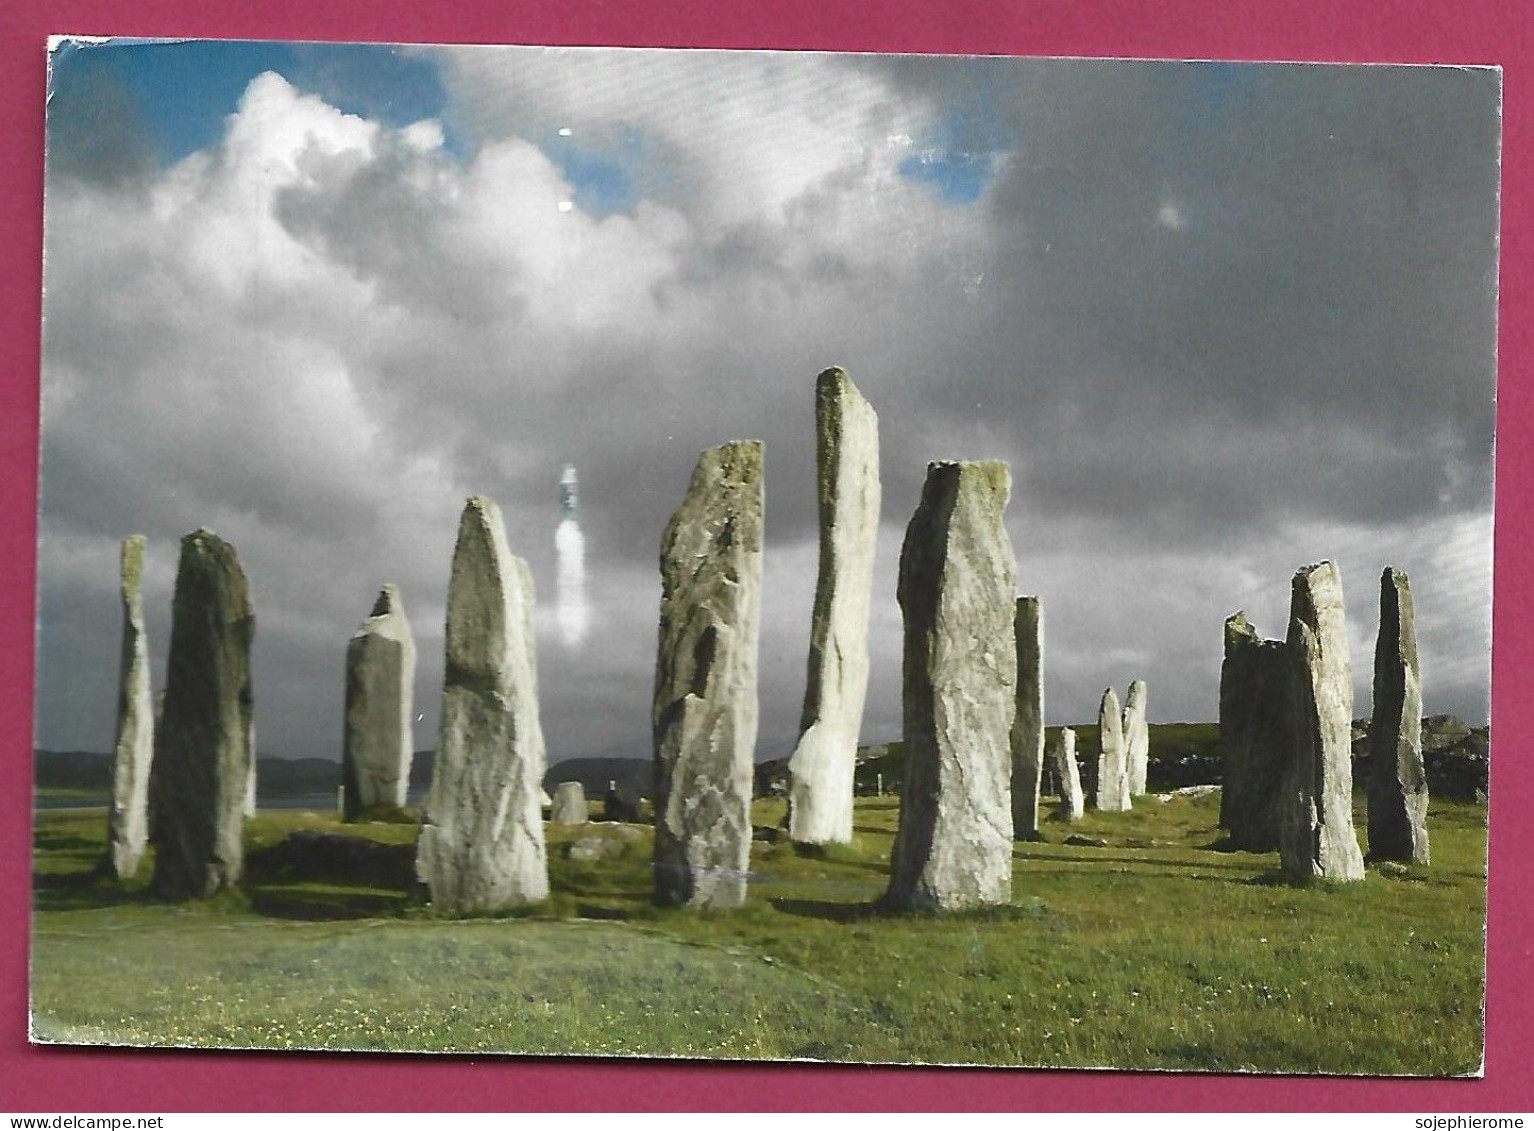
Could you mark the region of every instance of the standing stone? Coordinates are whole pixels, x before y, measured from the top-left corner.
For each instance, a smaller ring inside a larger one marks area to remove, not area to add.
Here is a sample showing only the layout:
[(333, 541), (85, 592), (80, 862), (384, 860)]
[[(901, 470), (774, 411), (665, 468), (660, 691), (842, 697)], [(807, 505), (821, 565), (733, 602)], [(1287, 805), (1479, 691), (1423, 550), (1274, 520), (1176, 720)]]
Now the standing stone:
[(349, 641), (346, 656), (345, 707), (342, 768), (347, 821), (355, 820), (365, 811), (376, 806), (405, 806), (413, 747), (412, 714), (416, 649), (398, 588), (389, 583), (382, 588), (369, 615)]
[(242, 818), (253, 762), (250, 652), (256, 627), (247, 582), (234, 548), (204, 528), (183, 537), (174, 596), (166, 685), (161, 722), (157, 732), (152, 789), (153, 826), (151, 838), (156, 848), (153, 888), (161, 897), (179, 899), (208, 896), (237, 884), (243, 871)]
[(1134, 680), (1129, 687), (1123, 711), (1123, 726), (1130, 796), (1143, 796), (1147, 791), (1148, 755), (1147, 686), (1143, 680)]
[(1230, 847), (1253, 852), (1270, 852), (1279, 849), (1279, 820), (1285, 767), (1293, 745), (1292, 664), (1285, 641), (1263, 640), (1241, 611), (1225, 620), (1219, 704), (1219, 739), (1222, 768), (1222, 786), (1219, 825), (1228, 831)]
[(1015, 563), (1003, 520), (1010, 493), (1010, 475), (1005, 462), (987, 461), (929, 463), (921, 501), (907, 529), (900, 562), (898, 597), (904, 616), (903, 737), (906, 760), (899, 820), (884, 903), (891, 908), (943, 910), (1002, 903), (1010, 900), (1012, 839), (1010, 734), (1017, 706)]
[(250, 751), (249, 768), (247, 777), (245, 795), (242, 810), (243, 815), (247, 817), (255, 816), (257, 809), (258, 760), (253, 721), (248, 734), (248, 743)]
[(1406, 573), (1387, 567), (1382, 573), (1379, 629), (1375, 653), (1373, 683), (1373, 712), (1369, 736), (1370, 770), (1368, 785), (1368, 841), (1370, 858), (1428, 864), (1430, 856), (1426, 824), (1428, 793), (1423, 757), (1421, 728), (1422, 708), (1420, 674), (1414, 626), (1414, 603)]
[(1017, 672), (1016, 712), (1011, 731), (1011, 807), (1014, 839), (1035, 840), (1038, 835), (1038, 809), (1045, 740), (1043, 696), (1043, 612), (1038, 596), (1017, 597), (1014, 622)]
[(108, 858), (114, 877), (126, 880), (138, 870), (148, 839), (148, 800), (154, 736), (154, 712), (151, 695), (150, 670), (141, 588), (146, 539), (135, 534), (123, 540), (120, 557), (120, 592), (123, 614), (120, 660), (120, 679), (113, 772), (113, 788), (108, 820)]
[(752, 831), (749, 812), (758, 717), (757, 673), (763, 534), (763, 445), (758, 441), (735, 441), (701, 453), (686, 495), (664, 531), (660, 559), (662, 580), (657, 667), (652, 719), (655, 759), (655, 900), (659, 905), (730, 909), (744, 902)]
[(1061, 803), (1058, 814), (1067, 821), (1078, 821), (1084, 816), (1084, 801), (1076, 752), (1077, 737), (1074, 729), (1062, 726), (1052, 750), (1055, 775), (1059, 783)]
[(790, 760), (789, 837), (799, 844), (847, 843), (852, 839), (853, 793), (856, 752), (869, 673), (868, 618), (880, 504), (878, 422), (875, 412), (840, 368), (829, 369), (819, 375), (816, 388), (817, 488), (819, 507), (819, 570), (812, 621), (807, 684), (799, 741)]
[(1131, 808), (1126, 746), (1122, 718), (1116, 693), (1110, 688), (1104, 691), (1100, 707), (1100, 749), (1097, 780), (1096, 805), (1099, 810), (1111, 812), (1126, 811)]
[(581, 825), (587, 823), (589, 816), (582, 783), (578, 781), (566, 781), (558, 784), (553, 799), (550, 819), (551, 823), (561, 825)]
[(1280, 851), (1282, 870), (1292, 881), (1301, 882), (1316, 878), (1337, 881), (1357, 881), (1364, 877), (1363, 861), (1352, 823), (1351, 737), (1353, 697), (1340, 571), (1329, 561), (1299, 569), (1293, 580), (1287, 649), (1292, 663), (1294, 724), (1280, 817)]
[(469, 498), (461, 515), (447, 599), (444, 690), (432, 784), (418, 844), (417, 873), (428, 889), (432, 903), (455, 912), (498, 911), (541, 901), (548, 895), (547, 863), (540, 799), (546, 749), (539, 719), (533, 625), (534, 586), (526, 563), (509, 552), (499, 507), (486, 497)]

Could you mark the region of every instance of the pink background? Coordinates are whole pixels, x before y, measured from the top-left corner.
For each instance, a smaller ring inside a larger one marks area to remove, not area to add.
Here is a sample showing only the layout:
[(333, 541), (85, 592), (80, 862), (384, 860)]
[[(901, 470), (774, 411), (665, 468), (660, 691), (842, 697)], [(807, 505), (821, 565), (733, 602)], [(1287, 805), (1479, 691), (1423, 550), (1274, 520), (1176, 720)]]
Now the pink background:
[[(1534, 397), (1524, 375), (1530, 359), (1529, 254), (1534, 95), (1527, 0), (1302, 1), (1296, 0), (1114, 0), (1089, 6), (1004, 0), (877, 0), (854, 5), (825, 0), (673, 0), (498, 3), (464, 0), (432, 10), (397, 0), (262, 0), (150, 0), (125, 6), (98, 0), (16, 0), (0, 9), (0, 439), (0, 948), (0, 1111), (672, 1109), (865, 1109), (1526, 1111), (1533, 1109), (1531, 1014), (1534, 855), (1527, 846), (1534, 778), (1523, 764), (1522, 736), (1534, 732), (1534, 696), (1519, 695), (1519, 675), (1534, 670), (1534, 634), (1524, 631), (1534, 593), (1529, 531), (1534, 489)], [(1482, 1081), (1360, 1080), (763, 1065), (759, 1066), (441, 1057), (243, 1054), (31, 1048), (26, 1041), (38, 360), (45, 43), (51, 33), (237, 38), (717, 47), (916, 52), (1501, 64), (1505, 85), (1493, 724), (1496, 750), (1492, 809), (1486, 1076)]]

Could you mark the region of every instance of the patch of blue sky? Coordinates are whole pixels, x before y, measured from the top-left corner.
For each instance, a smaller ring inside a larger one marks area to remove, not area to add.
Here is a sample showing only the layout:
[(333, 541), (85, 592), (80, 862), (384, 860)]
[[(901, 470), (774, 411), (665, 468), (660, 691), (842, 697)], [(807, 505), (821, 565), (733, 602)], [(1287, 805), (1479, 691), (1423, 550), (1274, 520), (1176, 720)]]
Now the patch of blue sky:
[(611, 130), (601, 131), (595, 141), (577, 136), (559, 134), (547, 140), (543, 147), (571, 187), (574, 203), (584, 212), (600, 218), (615, 213), (632, 214), (642, 195), (640, 181), (644, 177), (648, 158), (642, 135), (632, 128), (623, 128), (615, 136)]
[(943, 201), (956, 205), (970, 204), (981, 197), (995, 177), (999, 157), (1012, 146), (986, 99), (972, 99), (961, 109), (950, 110), (941, 120), (928, 144), (917, 143), (919, 148), (901, 162), (897, 171), (906, 178), (934, 187)]
[[(254, 78), (267, 71), (277, 72), (300, 91), (316, 94), (339, 109), (397, 128), (427, 118), (441, 118), (448, 99), (433, 60), (386, 45), (189, 40), (146, 40), (119, 38), (98, 42), (67, 42), (54, 53), (51, 81), (56, 92), (68, 84), (110, 78), (113, 88), (132, 98), (152, 137), (145, 139), (163, 166), (217, 143), (243, 92)], [(456, 156), (462, 153), (448, 123), (444, 121), (445, 147)]]

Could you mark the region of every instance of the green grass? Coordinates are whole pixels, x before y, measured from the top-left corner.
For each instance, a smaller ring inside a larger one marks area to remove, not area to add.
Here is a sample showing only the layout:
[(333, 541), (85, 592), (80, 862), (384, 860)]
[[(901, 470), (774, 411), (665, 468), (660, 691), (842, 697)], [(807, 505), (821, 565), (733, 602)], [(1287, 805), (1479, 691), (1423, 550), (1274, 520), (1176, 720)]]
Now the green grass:
[[(785, 844), (755, 845), (750, 901), (736, 913), (696, 914), (649, 905), (648, 830), (613, 860), (571, 862), (561, 849), (583, 830), (549, 827), (552, 898), (543, 909), (503, 920), (448, 921), (409, 899), (408, 884), (360, 888), (325, 877), (250, 875), (245, 891), (200, 904), (165, 905), (98, 875), (104, 813), (74, 810), (38, 813), (33, 964), (34, 1033), (42, 1040), (159, 1045), (732, 1057), (1308, 1072), (1452, 1074), (1476, 1071), (1481, 1059), (1485, 841), (1484, 808), (1435, 802), (1430, 819), (1435, 864), (1353, 885), (1294, 889), (1276, 881), (1276, 856), (1216, 851), (1218, 797), (1146, 800), (1131, 814), (1091, 814), (1077, 825), (1045, 824), (1045, 840), (1016, 846), (1012, 905), (948, 917), (875, 914), (898, 812), (894, 798), (860, 799), (854, 844), (811, 858)], [(334, 815), (265, 811), (247, 825), (250, 847), (270, 846), (295, 827), (341, 829)], [(343, 831), (403, 846), (415, 835), (408, 825), (368, 824)], [(757, 824), (777, 825), (783, 802), (758, 802)], [(1064, 845), (1071, 832), (1106, 838), (1107, 848)]]

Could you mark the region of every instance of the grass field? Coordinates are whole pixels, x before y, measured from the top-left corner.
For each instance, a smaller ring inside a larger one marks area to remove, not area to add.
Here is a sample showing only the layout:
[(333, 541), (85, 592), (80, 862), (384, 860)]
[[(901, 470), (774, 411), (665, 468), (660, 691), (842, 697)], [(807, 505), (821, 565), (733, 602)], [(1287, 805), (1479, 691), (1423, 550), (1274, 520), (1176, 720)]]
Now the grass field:
[[(398, 877), (362, 887), (340, 876), (253, 867), (244, 891), (199, 904), (165, 905), (98, 876), (105, 820), (102, 809), (40, 811), (35, 817), (36, 905), (33, 928), (33, 1029), (38, 1040), (146, 1045), (638, 1055), (1349, 1073), (1462, 1074), (1481, 1065), (1486, 843), (1484, 807), (1435, 801), (1429, 821), (1435, 864), (1338, 887), (1289, 888), (1276, 880), (1276, 857), (1217, 851), (1218, 796), (1140, 801), (1132, 814), (1090, 814), (1078, 825), (1046, 824), (1043, 841), (1016, 845), (1012, 906), (944, 917), (875, 914), (898, 812), (894, 798), (859, 799), (855, 844), (813, 859), (781, 843), (755, 845), (750, 901), (738, 912), (701, 915), (649, 906), (648, 829), (600, 863), (569, 860), (563, 849), (581, 830), (550, 828), (551, 901), (538, 911), (503, 919), (447, 921), (409, 899), (409, 825), (339, 826), (333, 814), (265, 811), (247, 823), (248, 846), (259, 850), (299, 827), (343, 831), (397, 845)], [(757, 802), (757, 824), (777, 825), (783, 802)], [(1107, 840), (1105, 847), (1064, 845), (1072, 832)]]

